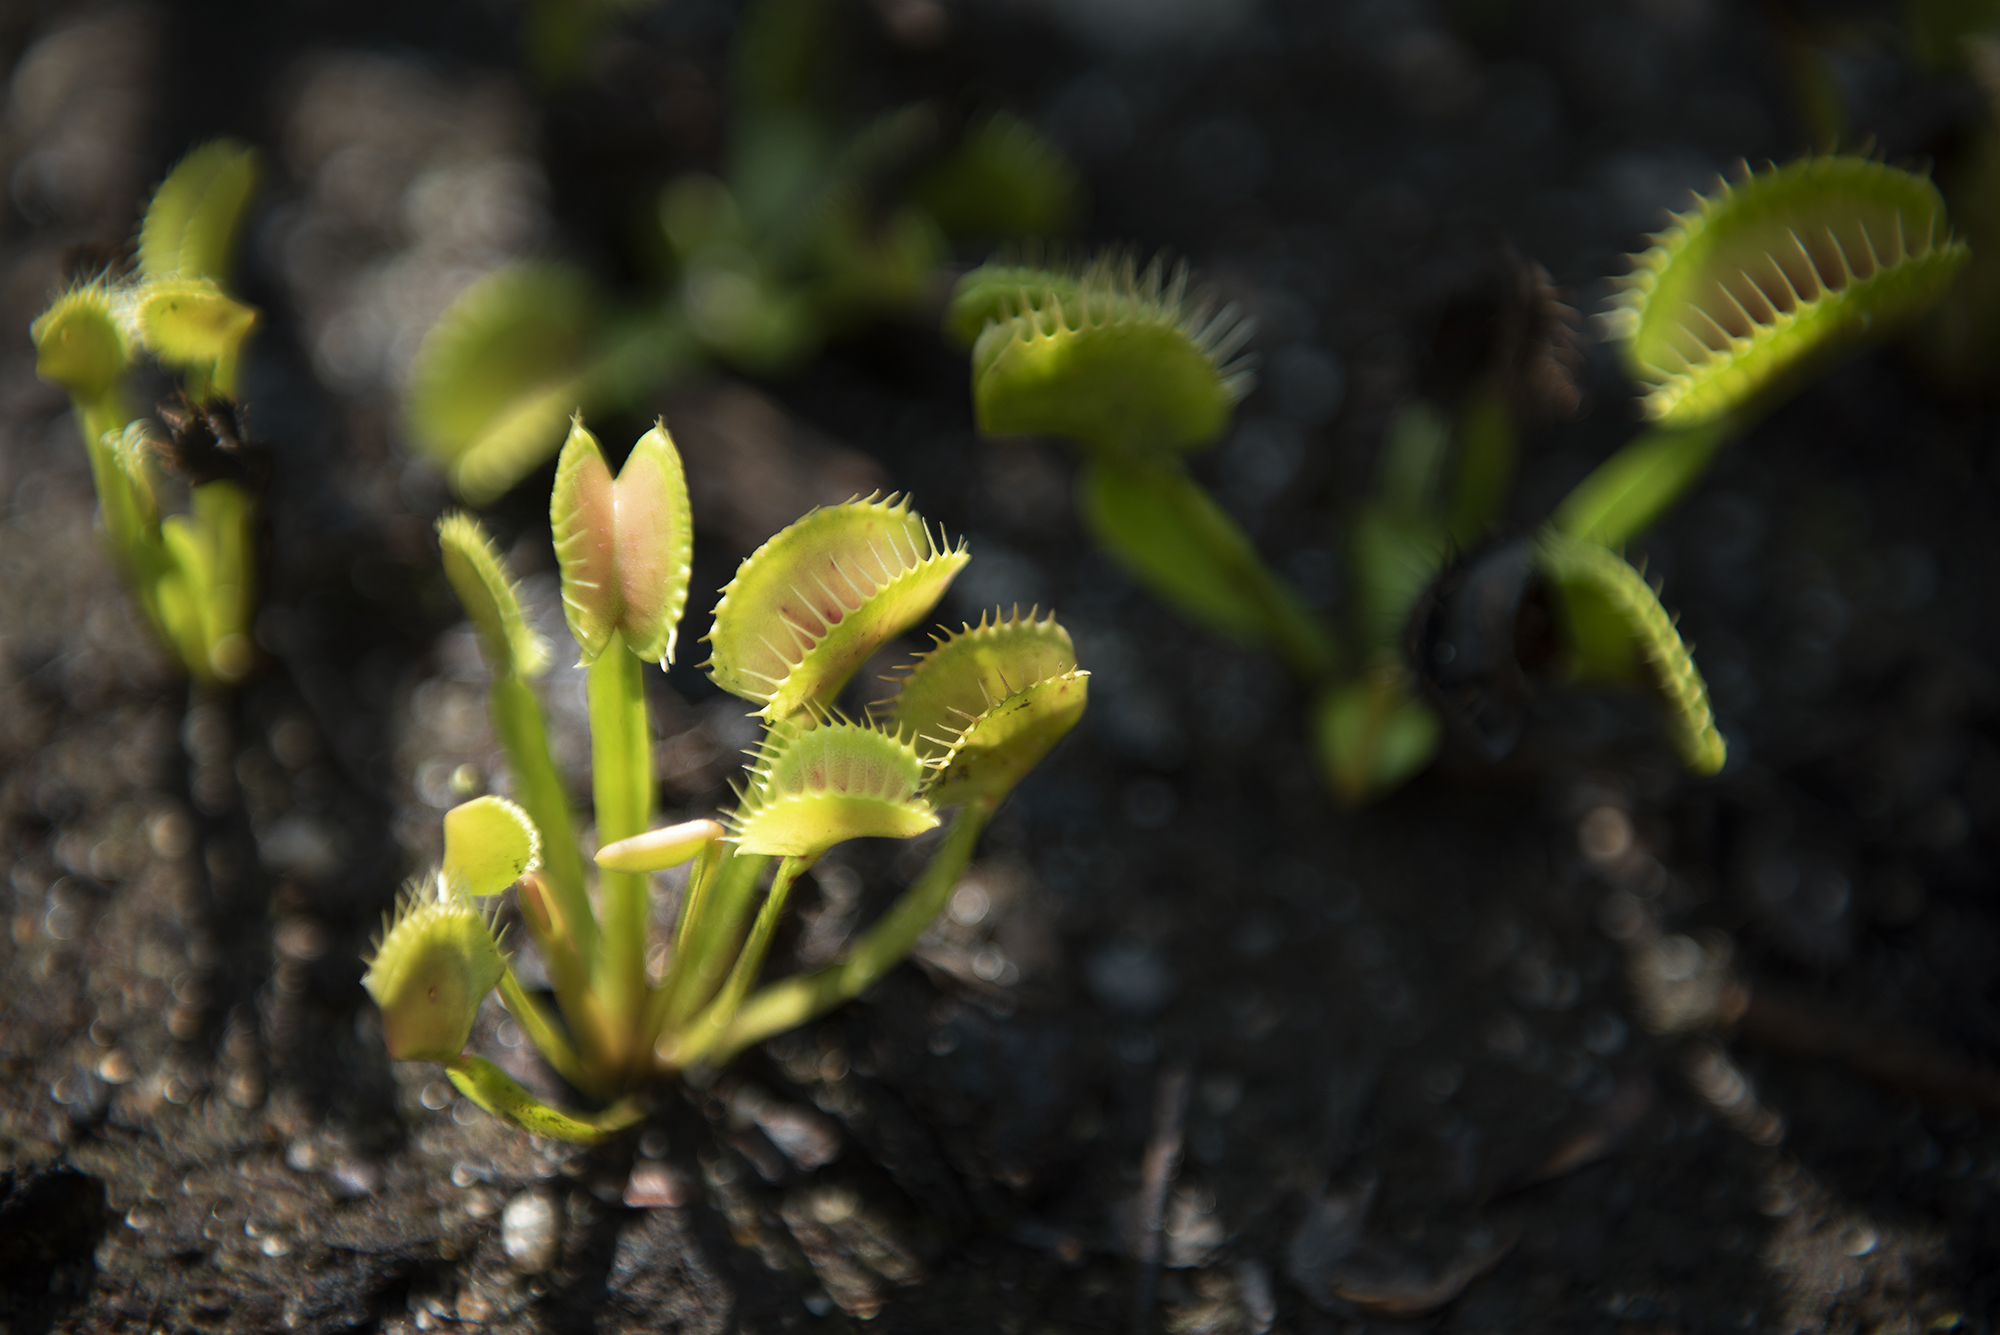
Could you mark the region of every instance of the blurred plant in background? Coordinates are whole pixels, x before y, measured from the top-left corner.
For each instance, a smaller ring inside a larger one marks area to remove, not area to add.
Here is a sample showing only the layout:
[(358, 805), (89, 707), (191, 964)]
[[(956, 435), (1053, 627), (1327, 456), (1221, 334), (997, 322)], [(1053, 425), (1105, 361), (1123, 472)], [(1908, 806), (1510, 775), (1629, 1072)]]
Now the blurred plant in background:
[[(230, 255), (257, 177), (254, 156), (242, 146), (221, 140), (190, 152), (153, 194), (140, 231), (137, 273), (127, 272), (124, 255), (102, 256), (93, 272), (73, 284), (32, 325), (39, 376), (68, 390), (91, 465), (104, 535), (129, 587), (158, 634), (197, 682), (228, 685), (246, 677), (256, 660), (250, 633), (254, 602), (255, 497), (266, 481), (267, 460), (245, 435), (235, 398), (243, 349), (258, 314), (226, 291)], [(159, 425), (136, 416), (128, 402), (127, 381), (143, 353), (181, 378), (178, 395), (158, 408)], [(187, 512), (161, 515), (161, 471), (187, 486)]]
[(720, 176), (694, 172), (669, 180), (659, 195), (657, 225), (672, 274), (665, 288), (630, 304), (610, 299), (581, 268), (561, 262), (514, 265), (494, 271), (460, 294), (426, 337), (412, 369), (405, 409), (417, 449), (446, 471), (456, 493), (474, 505), (493, 499), (557, 451), (573, 407), (595, 412), (640, 410), (662, 389), (712, 362), (757, 376), (783, 375), (812, 358), (827, 340), (870, 321), (916, 314), (938, 286), (950, 240), (1061, 235), (1081, 213), (1081, 184), (1067, 161), (1027, 124), (1002, 112), (975, 119), (947, 152), (938, 112), (923, 104), (891, 111), (856, 131), (840, 126), (826, 104), (836, 16), (828, 0), (763, 0), (746, 14), (734, 54), (729, 140)]
[(954, 297), (946, 329), (971, 348), (975, 405), (983, 431), (1064, 435), (1084, 448), (1076, 500), (1086, 527), (1134, 576), (1199, 625), (1278, 655), (1313, 694), (1314, 739), (1334, 794), (1350, 805), (1392, 792), (1430, 762), (1452, 720), (1495, 760), (1515, 746), (1532, 677), (1647, 685), (1661, 695), (1681, 758), (1698, 773), (1715, 773), (1726, 758), (1699, 673), (1653, 588), (1618, 553), (1700, 479), (1716, 451), (1841, 358), (1912, 323), (1946, 293), (1970, 254), (1947, 226), (1943, 199), (1928, 179), (1859, 157), (1825, 156), (1742, 176), (1675, 218), (1636, 265), (1607, 324), (1654, 424), (1580, 483), (1537, 535), (1495, 543), (1522, 432), (1575, 399), (1565, 368), (1574, 356), (1569, 319), (1539, 269), (1519, 263), (1482, 351), (1459, 378), (1456, 413), (1421, 399), (1405, 405), (1388, 432), (1373, 489), (1352, 520), (1355, 619), (1344, 638), (1319, 622), (1187, 471), (1182, 456), (1219, 440), (1247, 386), (1246, 327), (1189, 286), (1188, 274), (1114, 253), (1077, 267), (1046, 267), (1001, 259), (965, 277)]

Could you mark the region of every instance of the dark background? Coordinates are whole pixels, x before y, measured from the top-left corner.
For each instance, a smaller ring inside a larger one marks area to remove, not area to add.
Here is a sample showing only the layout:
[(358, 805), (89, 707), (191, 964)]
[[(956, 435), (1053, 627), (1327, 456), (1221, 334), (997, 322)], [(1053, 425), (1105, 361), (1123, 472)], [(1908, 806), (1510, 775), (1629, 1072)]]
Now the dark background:
[[(735, 6), (672, 0), (615, 22), (573, 85), (539, 92), (520, 62), (511, 5), (8, 6), (0, 345), (0, 827), (11, 898), (0, 985), (0, 1321), (24, 1330), (508, 1329), (1261, 1330), (1991, 1330), (1996, 1309), (1996, 750), (1994, 420), (1978, 376), (1946, 384), (1925, 334), (1842, 366), (1743, 438), (1641, 549), (1709, 678), (1732, 763), (1713, 781), (1680, 774), (1643, 699), (1559, 693), (1540, 702), (1521, 753), (1496, 768), (1458, 754), (1381, 805), (1342, 814), (1317, 785), (1300, 702), (1277, 667), (1189, 631), (1086, 546), (1067, 505), (1071, 458), (1054, 444), (975, 437), (964, 360), (921, 318), (869, 328), (784, 380), (714, 379), (660, 399), (697, 482), (699, 592), (766, 534), (756, 474), (701, 489), (747, 449), (778, 463), (809, 505), (877, 484), (906, 489), (975, 554), (941, 617), (1017, 600), (1056, 606), (1094, 677), (1086, 724), (1020, 791), (921, 957), (851, 1008), (749, 1056), (705, 1090), (667, 1091), (645, 1135), (590, 1153), (533, 1144), (465, 1108), (428, 1068), (390, 1069), (359, 983), (361, 953), (401, 880), (433, 857), (452, 773), (496, 774), (470, 642), (437, 569), (429, 526), (449, 497), (401, 440), (395, 394), (417, 339), (464, 281), (511, 258), (565, 254), (631, 292), (658, 279), (648, 211), (666, 178), (720, 161)], [(1695, 0), (1418, 3), (858, 0), (842, 7), (829, 106), (855, 121), (922, 97), (950, 116), (1004, 106), (1050, 134), (1085, 176), (1089, 240), (1173, 248), (1258, 319), (1262, 382), (1199, 472), (1312, 602), (1343, 613), (1343, 522), (1366, 488), (1389, 416), (1421, 386), (1440, 311), (1489, 285), (1504, 246), (1542, 263), (1588, 314), (1646, 232), (1740, 159), (1791, 158), (1814, 144), (1812, 80), (1836, 89), (1848, 135), (1901, 165), (1956, 162), (1989, 112), (1972, 80), (1917, 64), (1898, 7), (1732, 6)], [(267, 164), (240, 283), (263, 312), (244, 397), (275, 458), (260, 677), (230, 698), (189, 691), (149, 641), (91, 535), (89, 477), (61, 395), (36, 381), (25, 328), (56, 289), (67, 246), (129, 238), (146, 191), (189, 145), (225, 132), (255, 143)], [(666, 814), (714, 810), (749, 732), (736, 705), (687, 665), (652, 683)], [(1510, 519), (1530, 524), (1636, 428), (1629, 384), (1593, 344), (1581, 416), (1533, 437)], [(787, 953), (820, 959), (921, 864), (866, 846), (822, 866)], [(1695, 944), (1755, 999), (1737, 1027), (1651, 1033), (1661, 963)], [(542, 473), (487, 514), (554, 630)], [(1179, 1125), (1159, 1275), (1140, 1264), (1146, 1159)], [(558, 1221), (545, 1257), (506, 1247), (506, 1206), (542, 1200)], [(583, 773), (576, 679), (554, 672), (547, 695), (567, 765)], [(524, 1061), (498, 1011), (481, 1023), (486, 1051)], [(597, 423), (616, 450), (642, 418)]]

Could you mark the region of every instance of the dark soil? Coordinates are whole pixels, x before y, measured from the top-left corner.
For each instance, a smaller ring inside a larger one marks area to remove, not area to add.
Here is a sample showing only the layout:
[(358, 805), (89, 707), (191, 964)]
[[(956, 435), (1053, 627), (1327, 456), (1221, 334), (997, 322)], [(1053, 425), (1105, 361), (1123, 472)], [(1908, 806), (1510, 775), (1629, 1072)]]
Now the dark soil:
[[(1095, 678), (1086, 723), (1017, 795), (919, 959), (828, 1020), (751, 1053), (703, 1089), (664, 1089), (644, 1130), (594, 1152), (530, 1141), (458, 1101), (438, 1069), (387, 1062), (359, 960), (400, 882), (435, 857), (442, 808), (500, 777), (470, 640), (438, 571), (429, 526), (449, 498), (400, 442), (394, 389), (418, 336), (467, 278), (513, 256), (565, 252), (635, 283), (654, 190), (721, 151), (731, 6), (674, 0), (624, 22), (571, 90), (537, 96), (515, 66), (510, 6), (97, 6), (21, 2), (0, 15), (11, 80), (0, 150), (11, 186), (1, 237), (0, 853), (9, 873), (0, 998), (0, 1330), (825, 1330), (942, 1331), (1980, 1331), (2000, 1315), (2000, 902), (2000, 533), (1991, 402), (1950, 399), (1908, 345), (1842, 367), (1743, 439), (1641, 550), (1697, 646), (1733, 756), (1714, 781), (1679, 772), (1643, 699), (1551, 693), (1504, 764), (1459, 751), (1383, 804), (1341, 814), (1318, 785), (1298, 697), (1277, 667), (1190, 632), (1087, 547), (1068, 509), (1069, 456), (1052, 444), (975, 438), (962, 358), (918, 324), (859, 334), (794, 380), (693, 386), (661, 403), (696, 476), (702, 589), (798, 508), (880, 484), (908, 490), (976, 555), (945, 614), (1016, 601), (1057, 607)], [(1952, 152), (1980, 114), (1971, 85), (1918, 72), (1899, 51), (1899, 7), (1802, 16), (1682, 0), (1331, 4), (1308, 0), (872, 0), (848, 10), (847, 95), (857, 116), (927, 96), (954, 110), (1009, 105), (1063, 142), (1089, 180), (1092, 237), (1185, 252), (1260, 320), (1264, 380), (1203, 472), (1279, 567), (1339, 615), (1342, 519), (1366, 485), (1390, 412), (1416, 390), (1439, 311), (1485, 282), (1504, 243), (1544, 263), (1591, 310), (1640, 234), (1740, 156), (1791, 156), (1809, 141), (1792, 57), (1813, 41), (1863, 134), (1894, 162)], [(146, 189), (190, 143), (227, 131), (258, 143), (269, 168), (244, 281), (267, 316), (248, 375), (249, 424), (275, 451), (258, 677), (230, 696), (189, 690), (150, 641), (93, 537), (89, 473), (61, 395), (36, 381), (25, 334), (73, 243), (124, 239)], [(683, 667), (652, 683), (666, 814), (713, 811), (749, 732), (738, 704)], [(1512, 517), (1529, 524), (1633, 430), (1628, 386), (1593, 347), (1582, 416), (1537, 438)], [(824, 958), (922, 865), (894, 848), (858, 847), (818, 869), (786, 958)], [(542, 616), (557, 627), (542, 475), (490, 512)], [(571, 774), (584, 774), (577, 681), (553, 672), (547, 698)], [(533, 1060), (497, 1006), (475, 1041), (530, 1076)]]

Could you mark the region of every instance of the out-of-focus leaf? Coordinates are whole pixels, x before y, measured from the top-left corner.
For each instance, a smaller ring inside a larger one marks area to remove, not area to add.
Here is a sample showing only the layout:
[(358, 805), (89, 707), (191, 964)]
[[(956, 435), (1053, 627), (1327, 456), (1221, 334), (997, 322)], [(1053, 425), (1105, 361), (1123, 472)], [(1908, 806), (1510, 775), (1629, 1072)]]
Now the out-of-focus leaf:
[(220, 284), (227, 281), (234, 240), (257, 181), (256, 154), (238, 142), (223, 139), (200, 146), (185, 156), (153, 194), (142, 224), (139, 251), (141, 271), (148, 280), (205, 279)]
[(1564, 534), (1616, 548), (1645, 529), (1699, 479), (1718, 450), (1733, 434), (1727, 421), (1719, 420), (1683, 430), (1655, 430), (1645, 433), (1592, 472), (1559, 506), (1551, 523)]
[(560, 448), (572, 413), (591, 406), (590, 354), (600, 315), (590, 281), (576, 270), (556, 265), (520, 265), (489, 273), (462, 292), (427, 335), (412, 366), (404, 409), (416, 447), (446, 471), (459, 495), (476, 505), (498, 496)]
[(1079, 223), (1083, 210), (1083, 190), (1080, 175), (1061, 152), (1029, 124), (1006, 112), (996, 112), (974, 123), (957, 146), (943, 159), (909, 185), (907, 199), (927, 211), (950, 236), (983, 239), (1065, 235)]

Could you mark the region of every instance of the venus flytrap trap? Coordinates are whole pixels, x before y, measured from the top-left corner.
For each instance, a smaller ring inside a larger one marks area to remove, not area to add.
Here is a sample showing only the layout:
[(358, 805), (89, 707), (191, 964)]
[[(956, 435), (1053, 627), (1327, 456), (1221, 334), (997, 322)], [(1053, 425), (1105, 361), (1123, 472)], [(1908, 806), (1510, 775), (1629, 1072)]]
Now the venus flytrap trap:
[[(636, 1095), (658, 1076), (719, 1061), (857, 996), (907, 954), (946, 904), (993, 810), (1082, 715), (1088, 688), (1066, 634), (1052, 618), (1010, 616), (939, 639), (903, 673), (900, 693), (857, 722), (833, 708), (853, 673), (885, 644), (926, 617), (969, 557), (899, 500), (870, 498), (814, 511), (774, 536), (741, 565), (716, 606), (707, 668), (719, 686), (758, 706), (765, 730), (731, 813), (657, 829), (643, 666), (672, 662), (687, 598), (692, 538), (681, 460), (662, 424), (644, 435), (615, 475), (577, 418), (559, 459), (550, 510), (567, 623), (587, 670), (597, 855), (594, 896), (531, 681), (548, 660), (490, 541), (470, 516), (450, 515), (438, 525), (446, 573), (475, 627), (491, 679), (488, 705), (512, 775), (514, 800), (486, 796), (446, 814), (444, 864), (405, 893), (366, 975), (394, 1058), (441, 1062), (458, 1088), (487, 1111), (535, 1133), (586, 1142), (611, 1134), (641, 1114)], [(919, 880), (831, 966), (758, 985), (794, 884), (831, 848), (855, 838), (910, 839), (936, 828), (952, 809), (951, 826)], [(495, 987), (536, 1047), (575, 1089), (609, 1106), (588, 1115), (551, 1109), (465, 1046), (476, 1008)], [(554, 1010), (522, 987), (478, 902), (517, 884), (519, 916), (548, 970)], [(690, 867), (661, 975), (648, 972), (653, 872)]]
[[(250, 150), (222, 140), (191, 152), (155, 191), (141, 226), (137, 275), (121, 278), (108, 271), (71, 286), (32, 325), (39, 376), (68, 390), (91, 465), (105, 539), (132, 593), (159, 635), (197, 682), (226, 685), (243, 679), (255, 661), (249, 630), (254, 607), (253, 536), (263, 460), (244, 436), (235, 404), (241, 352), (258, 315), (224, 291), (230, 253), (256, 177)], [(160, 405), (165, 434), (132, 412), (123, 385), (142, 353), (180, 377), (180, 402)], [(157, 474), (161, 465), (188, 485), (188, 511), (162, 515)]]
[(1241, 529), (1188, 473), (1181, 456), (1219, 441), (1250, 384), (1250, 364), (1237, 356), (1252, 329), (1230, 308), (1190, 285), (1188, 272), (1157, 261), (1141, 268), (1129, 254), (1113, 252), (1081, 266), (1048, 269), (1005, 263), (974, 271), (959, 284), (947, 316), (947, 331), (972, 342), (974, 407), (979, 426), (987, 432), (1059, 435), (1075, 441), (1085, 452), (1076, 501), (1087, 528), (1131, 573), (1188, 616), (1230, 639), (1270, 648), (1305, 678), (1324, 673), (1334, 660), (1334, 644), (1289, 586), (1263, 563)]
[[(1520, 723), (1491, 693), (1529, 688), (1528, 668), (1576, 681), (1643, 683), (1661, 698), (1678, 751), (1697, 774), (1718, 771), (1726, 756), (1695, 661), (1654, 589), (1618, 552), (1692, 488), (1721, 448), (1841, 358), (1916, 321), (1945, 291), (1968, 259), (1929, 180), (1863, 158), (1823, 155), (1726, 182), (1637, 256), (1605, 330), (1620, 341), (1652, 426), (1577, 485), (1536, 537), (1482, 547), (1488, 526), (1502, 513), (1521, 415), (1508, 412), (1489, 381), (1476, 382), (1457, 422), (1417, 404), (1399, 414), (1384, 448), (1374, 495), (1358, 509), (1352, 531), (1357, 621), (1346, 644), (1308, 615), (1181, 463), (1181, 453), (1222, 436), (1247, 385), (1242, 327), (1189, 293), (1184, 274), (1112, 254), (1082, 266), (995, 261), (960, 281), (945, 327), (971, 349), (974, 401), (982, 430), (1067, 436), (1083, 447), (1078, 509), (1097, 540), (1163, 599), (1212, 632), (1278, 653), (1313, 696), (1314, 737), (1335, 796), (1350, 804), (1391, 792), (1429, 763), (1444, 735), (1440, 714), (1469, 728), (1495, 759), (1513, 745)], [(1516, 664), (1516, 621), (1527, 605), (1554, 604), (1550, 662)]]

